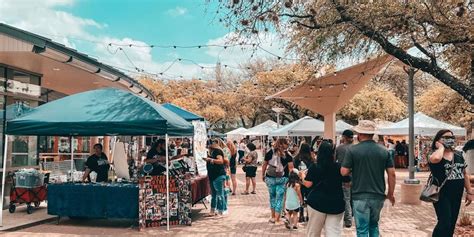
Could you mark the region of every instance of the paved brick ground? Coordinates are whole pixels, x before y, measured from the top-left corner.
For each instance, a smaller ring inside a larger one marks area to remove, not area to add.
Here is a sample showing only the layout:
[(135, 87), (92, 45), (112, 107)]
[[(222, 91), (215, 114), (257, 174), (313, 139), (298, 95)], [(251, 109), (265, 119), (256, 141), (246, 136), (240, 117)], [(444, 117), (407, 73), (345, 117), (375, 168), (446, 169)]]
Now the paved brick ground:
[[(45, 236), (98, 235), (123, 236), (148, 235), (153, 236), (161, 235), (178, 236), (284, 236), (305, 236), (305, 229), (303, 225), (296, 231), (289, 231), (282, 225), (275, 225), (267, 222), (269, 217), (268, 200), (266, 187), (262, 181), (257, 182), (257, 195), (250, 195), (246, 196), (238, 195), (230, 197), (229, 215), (222, 219), (215, 219), (203, 217), (208, 212), (202, 204), (198, 204), (193, 211), (193, 225), (189, 227), (173, 227), (170, 232), (166, 233), (164, 228), (150, 229), (139, 233), (132, 227), (133, 223), (126, 221), (86, 220), (81, 221), (75, 220), (62, 220), (60, 224), (50, 223), (25, 229), (18, 232), (9, 232), (6, 236)], [(402, 205), (398, 202), (393, 208), (386, 202), (381, 219), (381, 231), (383, 236), (429, 236), (432, 229), (435, 224), (435, 215), (432, 206), (424, 203), (419, 206)], [(406, 170), (398, 170), (397, 175), (396, 199), (399, 200), (400, 185), (407, 176)], [(239, 194), (244, 184), (244, 176), (238, 168)], [(344, 229), (344, 236), (356, 236), (354, 228)], [(417, 175), (421, 180), (425, 181), (429, 173), (418, 173)], [(469, 207), (468, 212), (474, 211), (474, 207)]]

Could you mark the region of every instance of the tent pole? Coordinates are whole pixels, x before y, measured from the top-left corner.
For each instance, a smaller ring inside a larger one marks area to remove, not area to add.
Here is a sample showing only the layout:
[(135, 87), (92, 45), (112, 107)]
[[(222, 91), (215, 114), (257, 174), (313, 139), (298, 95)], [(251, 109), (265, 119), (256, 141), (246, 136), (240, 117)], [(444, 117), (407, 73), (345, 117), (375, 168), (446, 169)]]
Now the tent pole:
[(165, 137), (165, 144), (166, 162), (166, 197), (167, 223), (167, 230), (168, 232), (170, 228), (170, 224), (169, 222), (170, 218), (169, 211), (169, 198), (170, 194), (169, 185), (169, 159), (168, 142), (169, 144), (168, 138), (168, 134), (166, 134)]
[(71, 180), (69, 181), (73, 181), (72, 178), (74, 176), (72, 176), (74, 169), (74, 137), (72, 136), (70, 136), (70, 142), (71, 140), (70, 144), (71, 148), (70, 146), (71, 162), (71, 168), (70, 170), (71, 176), (70, 175)]
[(4, 227), (3, 226), (3, 210), (5, 194), (6, 175), (7, 171), (6, 170), (7, 154), (8, 150), (8, 140), (9, 136), (7, 135), (5, 135), (4, 150), (3, 157), (3, 161), (2, 168), (3, 166), (2, 172), (3, 170), (2, 178), (2, 182), (1, 199), (0, 204), (1, 202), (0, 208), (1, 206), (0, 213), (0, 226)]

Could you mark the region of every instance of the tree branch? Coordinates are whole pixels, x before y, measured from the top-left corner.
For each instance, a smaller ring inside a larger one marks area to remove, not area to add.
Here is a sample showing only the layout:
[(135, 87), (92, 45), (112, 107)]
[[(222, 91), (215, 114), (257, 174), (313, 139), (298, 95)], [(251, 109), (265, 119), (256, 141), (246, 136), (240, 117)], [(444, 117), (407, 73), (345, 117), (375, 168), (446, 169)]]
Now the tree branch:
[(344, 6), (343, 6), (336, 0), (332, 0), (333, 3), (341, 18), (347, 22), (349, 22), (365, 36), (372, 39), (380, 45), (385, 52), (395, 57), (405, 64), (419, 69), (432, 75), (446, 85), (456, 91), (465, 98), (472, 104), (474, 104), (474, 100), (473, 91), (466, 85), (457, 78), (445, 70), (436, 65), (432, 65), (431, 62), (421, 58), (412, 56), (401, 48), (394, 45), (384, 36), (370, 27), (358, 21), (348, 14)]

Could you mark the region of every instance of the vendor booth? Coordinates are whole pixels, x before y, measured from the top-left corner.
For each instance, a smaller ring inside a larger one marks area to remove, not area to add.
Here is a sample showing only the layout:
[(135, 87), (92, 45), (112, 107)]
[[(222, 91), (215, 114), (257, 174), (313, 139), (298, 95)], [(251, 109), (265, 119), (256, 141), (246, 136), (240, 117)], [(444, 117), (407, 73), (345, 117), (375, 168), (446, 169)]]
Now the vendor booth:
[(240, 142), (245, 136), (244, 134), (247, 132), (247, 129), (243, 127), (239, 127), (241, 128), (238, 128), (226, 133), (225, 135), (227, 136), (227, 140)]
[[(416, 150), (418, 162), (418, 167), (423, 170), (423, 169), (427, 168), (428, 154), (430, 150), (430, 146), (432, 141), (432, 137), (434, 137), (438, 131), (444, 129), (448, 129), (452, 131), (455, 136), (462, 137), (466, 137), (466, 129), (437, 120), (426, 115), (420, 112), (419, 112), (414, 115), (414, 133), (416, 137)], [(381, 135), (395, 137), (403, 137), (408, 136), (409, 132), (409, 119), (407, 118), (396, 123), (378, 128), (378, 134)]]
[[(309, 116), (304, 117), (286, 125), (269, 133), (270, 136), (324, 136), (324, 122)], [(352, 128), (352, 125), (348, 124), (341, 120), (336, 121), (336, 133), (341, 135), (344, 130)]]
[(279, 125), (275, 122), (271, 120), (267, 120), (267, 121), (248, 129), (242, 134), (245, 136), (251, 138), (255, 138), (249, 140), (254, 143), (256, 145), (257, 149), (256, 151), (258, 155), (258, 163), (262, 163), (264, 159), (264, 155), (269, 147), (267, 139), (271, 131), (277, 130), (278, 126)]
[[(47, 136), (99, 136), (103, 135), (116, 136), (140, 136), (147, 135), (164, 136), (167, 144), (170, 136), (192, 136), (194, 132), (193, 126), (181, 117), (162, 106), (126, 91), (110, 88), (106, 88), (72, 95), (43, 105), (20, 117), (7, 122), (5, 153), (8, 148), (8, 138), (12, 135)], [(168, 148), (166, 151), (166, 174), (159, 176), (144, 176), (138, 177), (132, 176), (129, 180), (118, 179), (112, 175), (112, 183), (76, 183), (77, 179), (75, 172), (69, 173), (67, 179), (48, 185), (48, 211), (49, 215), (94, 218), (124, 218), (137, 219), (140, 227), (160, 226), (165, 225), (169, 228), (169, 224), (190, 224), (190, 210), (192, 203), (192, 183), (193, 175), (186, 171), (181, 162), (169, 162)], [(76, 168), (75, 160), (71, 158), (71, 169)], [(4, 171), (1, 184), (5, 184), (6, 172)], [(6, 156), (4, 156), (3, 170), (6, 168)], [(5, 185), (2, 185), (2, 196), (5, 192)], [(134, 157), (138, 160), (142, 157)]]

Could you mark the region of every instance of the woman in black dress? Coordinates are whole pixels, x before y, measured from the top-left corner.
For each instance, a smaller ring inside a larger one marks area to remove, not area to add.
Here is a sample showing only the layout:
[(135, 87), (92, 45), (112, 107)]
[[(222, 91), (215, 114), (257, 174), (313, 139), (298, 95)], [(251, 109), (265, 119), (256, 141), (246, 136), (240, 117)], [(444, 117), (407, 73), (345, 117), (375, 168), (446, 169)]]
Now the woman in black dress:
[(448, 130), (440, 130), (436, 135), (432, 144), (432, 148), (433, 152), (429, 159), (429, 164), (434, 180), (435, 184), (440, 185), (446, 180), (445, 185), (440, 189), (439, 201), (433, 204), (435, 209), (438, 221), (433, 231), (433, 237), (444, 237), (453, 236), (460, 208), (464, 187), (466, 191), (466, 206), (469, 205), (474, 198), (474, 193), (470, 186), (469, 175), (466, 170), (466, 164), (462, 155), (454, 151), (455, 143), (455, 137), (452, 131)]

